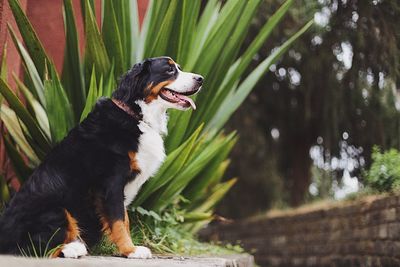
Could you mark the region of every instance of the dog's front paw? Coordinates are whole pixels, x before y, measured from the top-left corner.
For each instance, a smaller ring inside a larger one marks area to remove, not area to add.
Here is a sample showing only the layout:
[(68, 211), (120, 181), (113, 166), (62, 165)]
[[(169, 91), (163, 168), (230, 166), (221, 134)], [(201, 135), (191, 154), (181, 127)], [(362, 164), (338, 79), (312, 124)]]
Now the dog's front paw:
[(65, 258), (77, 258), (81, 256), (84, 256), (88, 254), (86, 247), (83, 243), (78, 240), (76, 240), (72, 242), (64, 245), (63, 249), (61, 251), (63, 254)]
[(146, 247), (142, 246), (135, 246), (135, 251), (131, 253), (126, 257), (128, 258), (132, 258), (145, 259), (152, 258), (152, 254), (150, 250)]

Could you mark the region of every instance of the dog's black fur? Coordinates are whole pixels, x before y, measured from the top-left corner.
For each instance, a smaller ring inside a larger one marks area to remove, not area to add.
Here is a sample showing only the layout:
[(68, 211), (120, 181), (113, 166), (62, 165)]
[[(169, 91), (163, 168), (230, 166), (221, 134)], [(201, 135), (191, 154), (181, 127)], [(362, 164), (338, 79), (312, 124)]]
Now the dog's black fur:
[(124, 186), (136, 176), (136, 171), (130, 168), (129, 152), (136, 152), (138, 148), (138, 142), (141, 132), (138, 125), (142, 116), (140, 107), (134, 102), (138, 100), (145, 100), (152, 92), (148, 89), (149, 85), (156, 85), (163, 81), (176, 79), (177, 71), (171, 71), (171, 59), (164, 57), (149, 59), (137, 64), (121, 78), (118, 88), (113, 94), (113, 98), (126, 104), (137, 116), (132, 116), (116, 105), (111, 99), (105, 98), (98, 100), (93, 110), (84, 121), (74, 128), (69, 133), (47, 156), (10, 202), (0, 219), (0, 253), (7, 254), (19, 254), (22, 249), (29, 250), (33, 243), (36, 247), (44, 248), (50, 239), (49, 246), (51, 248), (64, 243), (68, 231), (69, 223), (66, 217), (66, 209), (77, 222), (80, 230), (80, 237), (90, 246), (96, 244), (102, 236), (102, 228), (101, 217), (106, 218), (109, 224), (116, 220), (124, 220)]

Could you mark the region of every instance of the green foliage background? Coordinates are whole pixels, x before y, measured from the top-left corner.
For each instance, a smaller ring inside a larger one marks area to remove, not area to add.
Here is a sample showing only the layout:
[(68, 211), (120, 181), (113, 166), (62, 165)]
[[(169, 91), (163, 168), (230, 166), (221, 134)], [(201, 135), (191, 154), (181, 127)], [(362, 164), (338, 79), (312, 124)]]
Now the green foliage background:
[(381, 192), (389, 192), (394, 190), (398, 190), (400, 186), (400, 152), (395, 149), (391, 149), (387, 151), (381, 152), (378, 147), (374, 147), (372, 155), (372, 163), (369, 170), (365, 172), (365, 184), (372, 189)]

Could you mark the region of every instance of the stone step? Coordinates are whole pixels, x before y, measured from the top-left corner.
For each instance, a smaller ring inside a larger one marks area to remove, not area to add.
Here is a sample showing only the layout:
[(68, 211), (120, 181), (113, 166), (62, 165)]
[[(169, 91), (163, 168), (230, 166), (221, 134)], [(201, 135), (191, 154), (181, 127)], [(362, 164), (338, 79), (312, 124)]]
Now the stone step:
[(33, 258), (9, 256), (0, 256), (0, 267), (18, 267), (22, 266), (27, 267), (96, 267), (154, 267), (158, 266), (179, 267), (204, 267), (208, 266), (219, 267), (254, 267), (254, 260), (253, 256), (246, 254), (237, 254), (239, 255), (218, 256), (206, 257), (208, 256), (196, 257), (164, 256), (156, 256), (151, 259), (128, 259), (120, 257), (110, 257), (88, 256), (77, 259), (69, 259), (59, 258), (55, 259)]

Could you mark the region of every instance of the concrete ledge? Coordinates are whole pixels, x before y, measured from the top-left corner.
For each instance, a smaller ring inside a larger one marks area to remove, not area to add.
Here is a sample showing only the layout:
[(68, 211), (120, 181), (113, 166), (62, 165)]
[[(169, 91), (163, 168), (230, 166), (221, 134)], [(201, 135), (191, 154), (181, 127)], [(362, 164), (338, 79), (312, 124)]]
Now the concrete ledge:
[(61, 258), (53, 259), (42, 259), (8, 256), (0, 256), (0, 266), (9, 267), (17, 267), (21, 266), (28, 267), (87, 267), (91, 266), (96, 267), (154, 267), (158, 266), (179, 267), (204, 267), (208, 266), (221, 267), (254, 267), (254, 260), (253, 256), (246, 254), (241, 254), (239, 255), (217, 256), (207, 257), (190, 257), (168, 256), (157, 256), (150, 259), (143, 260), (139, 259), (127, 259), (119, 257), (105, 257), (89, 256), (78, 259), (65, 259)]

